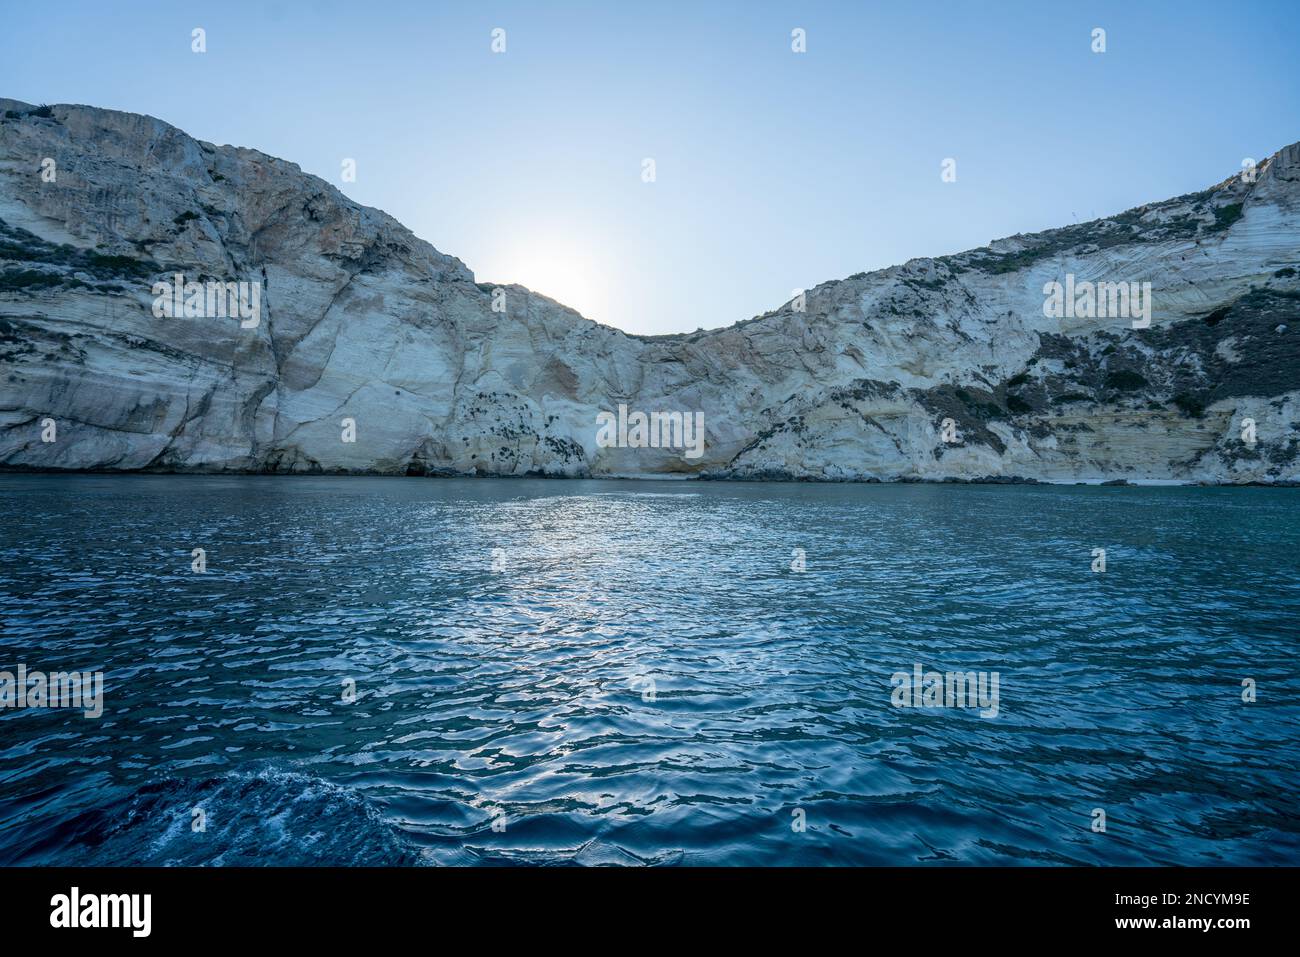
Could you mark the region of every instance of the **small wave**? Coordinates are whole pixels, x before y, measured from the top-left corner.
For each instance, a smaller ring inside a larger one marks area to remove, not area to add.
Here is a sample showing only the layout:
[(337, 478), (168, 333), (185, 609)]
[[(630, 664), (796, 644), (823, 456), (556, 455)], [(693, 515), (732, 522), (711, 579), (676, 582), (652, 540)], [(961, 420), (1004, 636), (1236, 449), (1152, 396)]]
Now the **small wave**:
[(266, 768), (203, 779), (172, 778), (144, 785), (123, 800), (79, 814), (66, 825), (68, 847), (60, 855), (61, 861), (97, 866), (248, 866), (407, 865), (421, 863), (420, 855), (365, 797), (357, 792), (302, 773)]
[(447, 866), (506, 866), (651, 867), (674, 866), (683, 863), (684, 852), (678, 848), (652, 857), (642, 857), (612, 842), (593, 839), (573, 850), (496, 849), (467, 846), (443, 850), (428, 848), (422, 852), (426, 859)]

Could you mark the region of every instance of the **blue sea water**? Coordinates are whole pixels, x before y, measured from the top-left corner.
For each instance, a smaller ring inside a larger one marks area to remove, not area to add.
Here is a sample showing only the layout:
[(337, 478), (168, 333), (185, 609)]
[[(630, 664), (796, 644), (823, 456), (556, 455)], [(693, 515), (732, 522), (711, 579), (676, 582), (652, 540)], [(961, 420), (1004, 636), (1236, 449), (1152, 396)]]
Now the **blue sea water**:
[[(1300, 864), (1300, 684), (1295, 663), (1300, 612), (1300, 490), (928, 485), (847, 485), (273, 477), (0, 475), (0, 669), (103, 671), (104, 712), (97, 720), (69, 710), (0, 710), (0, 864)], [(895, 707), (891, 676), (914, 669), (999, 673), (999, 710)], [(207, 572), (190, 570), (196, 547), (206, 549)], [(1106, 571), (1093, 572), (1093, 549), (1106, 548)], [(1253, 680), (1258, 700), (1243, 701), (1243, 680)]]

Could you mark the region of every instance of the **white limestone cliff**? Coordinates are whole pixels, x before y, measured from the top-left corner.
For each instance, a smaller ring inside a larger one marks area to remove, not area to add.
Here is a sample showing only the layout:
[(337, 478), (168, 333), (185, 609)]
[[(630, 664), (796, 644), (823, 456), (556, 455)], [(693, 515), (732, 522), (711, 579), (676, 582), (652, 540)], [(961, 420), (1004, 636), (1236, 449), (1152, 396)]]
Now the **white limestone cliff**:
[[(1295, 482), (1300, 471), (1300, 144), (1285, 148), (1261, 165), (1253, 183), (1234, 177), (1210, 189), (1086, 224), (998, 241), (985, 248), (824, 283), (771, 313), (721, 329), (678, 336), (637, 337), (600, 325), (522, 286), (504, 286), (504, 312), (493, 311), (493, 289), (380, 211), (361, 206), (292, 164), (249, 149), (213, 146), (151, 117), (78, 106), (41, 107), (0, 98), (0, 467), (26, 469), (332, 472), (845, 480), (1033, 479), (1047, 481)], [(704, 412), (704, 454), (688, 458), (680, 448), (600, 448), (596, 415), (623, 405), (638, 411)], [(1044, 315), (1044, 286), (1072, 274), (1077, 282), (1151, 282), (1151, 327), (1135, 330), (1129, 318), (1050, 318)], [(153, 283), (184, 279), (260, 282), (260, 320), (246, 329), (237, 318), (155, 317)], [(355, 421), (356, 442), (343, 442), (343, 419)], [(1255, 442), (1242, 441), (1246, 418), (1255, 421)], [(55, 423), (55, 441), (42, 441), (48, 419)]]

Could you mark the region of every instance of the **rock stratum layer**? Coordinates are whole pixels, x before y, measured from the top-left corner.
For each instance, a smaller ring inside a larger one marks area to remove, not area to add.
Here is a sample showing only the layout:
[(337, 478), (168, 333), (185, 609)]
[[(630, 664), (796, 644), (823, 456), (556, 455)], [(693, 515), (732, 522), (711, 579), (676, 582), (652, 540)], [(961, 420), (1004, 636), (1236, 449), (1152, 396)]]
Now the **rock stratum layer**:
[[(80, 106), (39, 107), (0, 98), (0, 468), (35, 469), (681, 477), (752, 479), (1295, 482), (1300, 473), (1300, 145), (1284, 148), (1247, 177), (1097, 221), (992, 242), (988, 247), (826, 282), (773, 312), (715, 331), (652, 338), (623, 334), (519, 286), (492, 287), (379, 211), (361, 206), (297, 166), (250, 149), (214, 146), (151, 117)], [(704, 413), (704, 453), (692, 459), (676, 448), (601, 447), (597, 413), (629, 409)], [(260, 282), (260, 319), (155, 317), (153, 283), (184, 279)], [(1044, 314), (1045, 284), (1075, 282), (1151, 282), (1150, 328), (1134, 329), (1129, 317), (1050, 318)], [(344, 418), (354, 422), (355, 441), (343, 441)]]

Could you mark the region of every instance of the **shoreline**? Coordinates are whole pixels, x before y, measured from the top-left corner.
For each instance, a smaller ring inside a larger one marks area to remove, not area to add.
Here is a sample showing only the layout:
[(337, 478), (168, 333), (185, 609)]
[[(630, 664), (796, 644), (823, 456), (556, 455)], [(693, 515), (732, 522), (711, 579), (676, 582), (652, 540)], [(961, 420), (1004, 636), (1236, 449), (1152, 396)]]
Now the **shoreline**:
[(752, 485), (800, 484), (815, 485), (1000, 485), (1064, 487), (1115, 487), (1146, 488), (1187, 487), (1220, 488), (1298, 488), (1300, 480), (1234, 482), (1145, 478), (1040, 479), (1021, 476), (1000, 476), (925, 478), (919, 477), (844, 479), (815, 478), (794, 476), (753, 478), (725, 475), (624, 474), (568, 476), (539, 473), (516, 474), (431, 471), (417, 474), (382, 471), (333, 470), (297, 471), (226, 469), (190, 469), (184, 470), (41, 468), (0, 464), (0, 475), (52, 475), (216, 477), (346, 478), (501, 480), (535, 479), (561, 482), (606, 481), (730, 483)]

